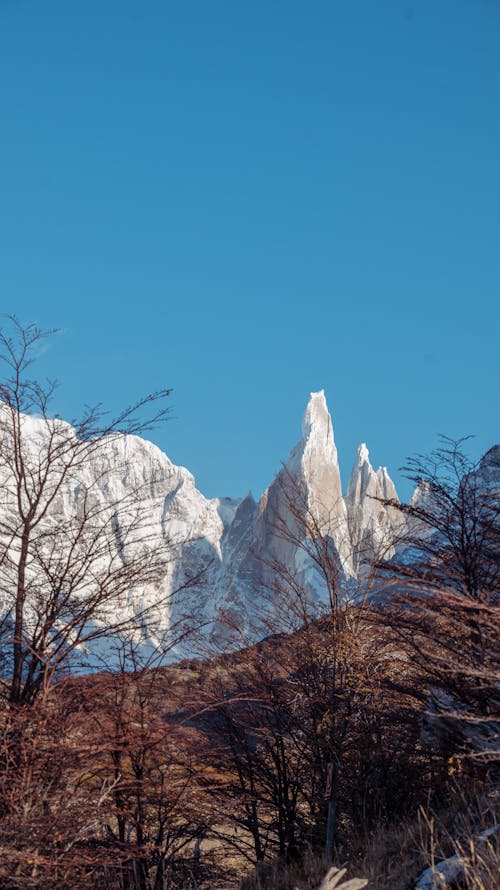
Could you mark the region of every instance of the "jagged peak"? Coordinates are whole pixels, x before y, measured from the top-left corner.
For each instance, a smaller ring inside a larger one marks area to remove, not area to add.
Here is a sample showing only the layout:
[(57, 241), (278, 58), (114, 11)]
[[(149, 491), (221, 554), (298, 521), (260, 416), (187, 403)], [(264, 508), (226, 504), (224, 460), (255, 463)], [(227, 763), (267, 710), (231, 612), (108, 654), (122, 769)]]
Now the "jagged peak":
[(372, 497), (392, 498), (397, 499), (396, 489), (386, 467), (381, 466), (375, 471), (370, 462), (368, 448), (364, 442), (359, 446), (349, 481), (346, 496), (346, 504), (350, 507), (362, 502), (367, 496)]
[(355, 503), (360, 502), (365, 496), (369, 487), (373, 485), (376, 475), (369, 458), (369, 452), (366, 443), (361, 443), (357, 450), (356, 456), (349, 480), (346, 496), (346, 503), (351, 506)]
[(369, 453), (366, 443), (361, 443), (357, 450), (356, 460), (355, 465), (360, 466), (366, 463), (370, 464)]
[(399, 500), (395, 486), (386, 466), (380, 466), (377, 470), (376, 474), (380, 489), (380, 496), (388, 499)]
[(431, 504), (432, 500), (431, 485), (425, 480), (421, 480), (416, 486), (408, 502), (411, 507), (425, 507)]
[(310, 397), (305, 411), (302, 426), (302, 434), (304, 439), (308, 438), (313, 430), (325, 431), (328, 436), (333, 436), (332, 421), (328, 409), (324, 389), (310, 393)]

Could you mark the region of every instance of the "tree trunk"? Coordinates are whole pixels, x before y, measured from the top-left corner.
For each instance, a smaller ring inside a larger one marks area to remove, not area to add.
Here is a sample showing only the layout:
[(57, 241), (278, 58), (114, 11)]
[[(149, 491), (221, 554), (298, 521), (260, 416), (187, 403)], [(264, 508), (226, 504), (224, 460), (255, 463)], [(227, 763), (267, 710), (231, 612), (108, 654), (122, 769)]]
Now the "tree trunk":
[(17, 574), (17, 584), (15, 614), (15, 623), (13, 645), (13, 668), (12, 681), (10, 695), (10, 701), (14, 703), (20, 703), (22, 695), (22, 677), (24, 656), (23, 651), (24, 609), (26, 594), (26, 567), (28, 554), (29, 538), (29, 529), (25, 529), (22, 536), (21, 545), (21, 549)]

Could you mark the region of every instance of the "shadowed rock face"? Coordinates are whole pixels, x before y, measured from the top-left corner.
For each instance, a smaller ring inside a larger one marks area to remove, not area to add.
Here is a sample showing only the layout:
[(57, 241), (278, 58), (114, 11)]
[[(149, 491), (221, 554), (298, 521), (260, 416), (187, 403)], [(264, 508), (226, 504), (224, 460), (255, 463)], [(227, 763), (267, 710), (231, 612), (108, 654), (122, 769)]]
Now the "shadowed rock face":
[(500, 445), (495, 445), (485, 453), (480, 462), (478, 469), (478, 474), (484, 484), (485, 490), (498, 489), (500, 485)]

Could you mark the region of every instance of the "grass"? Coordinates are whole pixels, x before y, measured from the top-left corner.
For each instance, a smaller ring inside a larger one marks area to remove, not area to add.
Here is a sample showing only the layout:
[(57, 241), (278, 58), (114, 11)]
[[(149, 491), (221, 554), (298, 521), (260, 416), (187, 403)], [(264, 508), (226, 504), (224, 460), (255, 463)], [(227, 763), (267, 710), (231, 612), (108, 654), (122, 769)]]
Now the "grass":
[(281, 890), (316, 890), (320, 885), (327, 871), (327, 865), (324, 858), (307, 852), (300, 863), (287, 864), (278, 860), (267, 863), (263, 863), (256, 867), (248, 877), (243, 878), (240, 884), (240, 890)]
[[(368, 879), (367, 890), (412, 890), (419, 875), (428, 868), (451, 856), (458, 855), (464, 870), (464, 890), (498, 890), (500, 869), (500, 830), (485, 839), (480, 835), (500, 822), (500, 794), (457, 786), (447, 806), (435, 813), (422, 809), (413, 819), (390, 826), (381, 826), (368, 837), (352, 838), (352, 850), (347, 856), (347, 877), (361, 876)], [(308, 852), (300, 864), (287, 865), (278, 861), (262, 864), (240, 882), (240, 890), (318, 890), (327, 870), (324, 858)]]

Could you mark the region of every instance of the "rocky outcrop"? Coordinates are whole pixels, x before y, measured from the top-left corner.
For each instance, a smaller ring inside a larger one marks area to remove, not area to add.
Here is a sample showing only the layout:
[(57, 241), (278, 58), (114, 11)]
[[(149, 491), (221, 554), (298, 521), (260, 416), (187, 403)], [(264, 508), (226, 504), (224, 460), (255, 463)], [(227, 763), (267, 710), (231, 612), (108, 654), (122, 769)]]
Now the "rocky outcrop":
[(403, 528), (401, 513), (394, 507), (384, 505), (384, 501), (397, 501), (397, 491), (385, 467), (381, 467), (375, 472), (370, 462), (368, 449), (363, 442), (359, 447), (348, 485), (345, 501), (347, 512), (354, 570), (358, 576), (366, 574), (377, 561), (391, 558), (394, 554), (394, 544)]
[[(468, 839), (468, 843), (461, 845), (464, 852), (460, 855), (455, 855), (439, 862), (422, 873), (417, 880), (414, 890), (453, 890), (453, 888), (464, 886), (466, 871), (470, 874), (471, 870), (481, 871), (478, 865), (467, 861), (467, 855), (479, 845), (489, 842), (500, 830), (500, 825), (497, 824), (486, 830), (472, 839)], [(474, 853), (472, 858), (477, 858)]]

